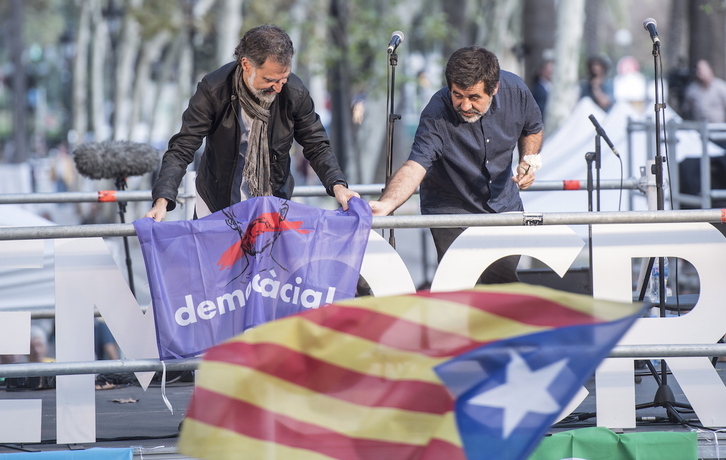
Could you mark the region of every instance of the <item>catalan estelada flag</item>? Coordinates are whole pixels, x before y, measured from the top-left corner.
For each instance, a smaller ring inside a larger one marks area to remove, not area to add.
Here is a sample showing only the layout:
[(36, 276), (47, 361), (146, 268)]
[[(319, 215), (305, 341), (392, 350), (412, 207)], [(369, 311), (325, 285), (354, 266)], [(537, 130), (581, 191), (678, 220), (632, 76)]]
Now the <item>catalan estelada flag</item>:
[(356, 298), (263, 324), (207, 351), (197, 373), (197, 382), (177, 447), (183, 455), (212, 460), (241, 459), (354, 459), (358, 460), (403, 459), (444, 460), (471, 459), (522, 459), (535, 448), (542, 435), (641, 312), (638, 305), (605, 301), (536, 286), (508, 284), (451, 292)]

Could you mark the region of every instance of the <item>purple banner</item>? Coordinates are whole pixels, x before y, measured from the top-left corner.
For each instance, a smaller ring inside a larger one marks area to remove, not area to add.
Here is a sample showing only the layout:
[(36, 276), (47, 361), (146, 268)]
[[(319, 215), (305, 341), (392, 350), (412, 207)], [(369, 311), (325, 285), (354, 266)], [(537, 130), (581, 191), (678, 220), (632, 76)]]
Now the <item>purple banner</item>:
[(329, 211), (274, 197), (260, 197), (245, 201), (198, 220), (169, 222), (155, 222), (149, 217), (133, 222), (140, 242), (150, 286), (160, 359), (170, 359), (194, 356), (219, 343), (261, 323), (354, 296), (372, 220), (370, 207), (363, 199), (353, 197), (348, 211)]

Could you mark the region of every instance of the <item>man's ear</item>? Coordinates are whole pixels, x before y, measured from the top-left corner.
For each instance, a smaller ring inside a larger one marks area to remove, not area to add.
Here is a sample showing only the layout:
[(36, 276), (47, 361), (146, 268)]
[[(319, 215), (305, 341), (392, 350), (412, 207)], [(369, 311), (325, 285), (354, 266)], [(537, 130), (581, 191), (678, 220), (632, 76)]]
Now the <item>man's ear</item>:
[(251, 70), (252, 66), (251, 62), (245, 57), (242, 57), (240, 61), (243, 71), (247, 73), (248, 72)]
[(497, 94), (499, 86), (499, 82), (498, 81), (491, 95), (491, 96), (495, 96), (493, 95)]

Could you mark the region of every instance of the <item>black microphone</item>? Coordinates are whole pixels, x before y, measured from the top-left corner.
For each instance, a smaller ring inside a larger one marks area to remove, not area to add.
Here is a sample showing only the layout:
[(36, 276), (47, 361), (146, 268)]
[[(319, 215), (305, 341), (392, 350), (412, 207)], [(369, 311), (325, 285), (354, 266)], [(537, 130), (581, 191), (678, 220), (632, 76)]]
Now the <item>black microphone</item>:
[(648, 31), (652, 40), (654, 44), (659, 44), (660, 42), (656, 28), (657, 24), (654, 18), (648, 18), (644, 20), (643, 25), (644, 29)]
[(390, 54), (394, 52), (397, 48), (404, 40), (404, 36), (403, 32), (399, 31), (392, 32), (393, 33), (387, 49), (387, 53)]
[(160, 161), (158, 151), (150, 145), (126, 141), (104, 141), (99, 143), (95, 142), (83, 143), (74, 150), (73, 155), (76, 167), (80, 174), (91, 179), (124, 179), (130, 176), (142, 175), (157, 169)]
[(595, 127), (598, 135), (603, 138), (610, 148), (617, 157), (621, 157), (620, 156), (613, 144), (602, 127), (592, 114), (588, 117)]

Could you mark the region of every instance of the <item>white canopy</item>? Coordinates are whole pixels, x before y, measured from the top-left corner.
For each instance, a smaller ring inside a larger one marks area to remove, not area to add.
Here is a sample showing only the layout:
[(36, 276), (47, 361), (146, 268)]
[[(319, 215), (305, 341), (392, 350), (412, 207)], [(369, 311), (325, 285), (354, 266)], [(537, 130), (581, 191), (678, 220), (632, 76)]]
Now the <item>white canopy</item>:
[[(623, 164), (602, 139), (601, 142), (601, 157), (600, 180), (616, 180), (641, 177), (640, 169), (653, 159), (655, 149), (654, 112), (639, 113), (628, 103), (618, 102), (606, 113), (589, 98), (583, 98), (578, 102), (571, 115), (558, 131), (546, 138), (541, 152), (543, 165), (537, 173), (537, 181), (581, 180), (586, 186), (588, 173), (586, 153), (595, 151), (596, 129), (588, 117), (592, 114), (603, 128), (619, 153)], [(576, 191), (522, 192), (525, 210), (529, 212), (588, 212), (588, 195), (586, 190)], [(623, 191), (622, 196), (618, 190), (600, 190), (600, 211), (637, 210), (648, 210), (646, 197), (639, 191)], [(677, 163), (685, 158), (699, 156), (702, 149), (701, 137), (697, 131), (678, 130), (677, 135), (677, 152), (668, 152), (663, 149), (661, 154), (667, 155), (669, 168), (677, 168)], [(633, 129), (628, 136), (628, 125), (631, 120), (643, 126), (651, 125), (651, 130)], [(676, 113), (666, 108), (664, 124), (671, 120), (681, 120)], [(723, 149), (709, 142), (708, 150), (712, 155), (723, 154)], [(592, 168), (593, 188), (597, 177), (597, 170), (594, 163)], [(593, 191), (593, 210), (597, 210), (596, 197)], [(669, 176), (667, 169), (663, 175), (667, 182)], [(632, 194), (632, 204), (629, 198)]]

